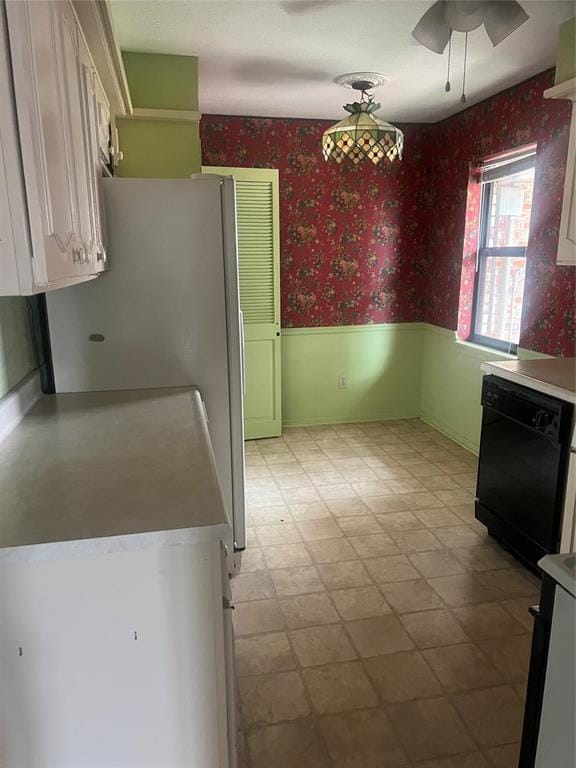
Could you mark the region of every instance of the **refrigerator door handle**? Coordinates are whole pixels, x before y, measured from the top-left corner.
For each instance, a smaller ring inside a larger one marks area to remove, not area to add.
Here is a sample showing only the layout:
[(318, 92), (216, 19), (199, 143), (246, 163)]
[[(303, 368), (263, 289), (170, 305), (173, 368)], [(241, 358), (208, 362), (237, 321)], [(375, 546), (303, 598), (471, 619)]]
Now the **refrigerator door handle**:
[(242, 388), (242, 393), (245, 398), (246, 392), (246, 379), (245, 356), (245, 346), (244, 323), (243, 314), (242, 310), (239, 310), (240, 320), (239, 318), (240, 328), (240, 335), (241, 357), (241, 366)]

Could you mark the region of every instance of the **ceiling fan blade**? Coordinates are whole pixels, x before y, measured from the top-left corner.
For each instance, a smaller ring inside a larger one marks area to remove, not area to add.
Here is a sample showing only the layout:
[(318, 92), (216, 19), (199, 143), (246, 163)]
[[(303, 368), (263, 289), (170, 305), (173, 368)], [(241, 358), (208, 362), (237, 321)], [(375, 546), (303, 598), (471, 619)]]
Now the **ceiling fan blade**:
[(328, 9), (329, 7), (341, 4), (342, 0), (284, 0), (280, 4), (283, 10), (290, 15), (294, 15), (321, 10)]
[(411, 34), (420, 44), (433, 51), (440, 54), (444, 51), (449, 41), (451, 34), (451, 29), (445, 18), (446, 3), (442, 0), (437, 0), (423, 16), (413, 30)]
[(491, 0), (487, 5), (484, 22), (487, 33), (493, 45), (496, 46), (530, 18), (520, 4), (514, 0)]

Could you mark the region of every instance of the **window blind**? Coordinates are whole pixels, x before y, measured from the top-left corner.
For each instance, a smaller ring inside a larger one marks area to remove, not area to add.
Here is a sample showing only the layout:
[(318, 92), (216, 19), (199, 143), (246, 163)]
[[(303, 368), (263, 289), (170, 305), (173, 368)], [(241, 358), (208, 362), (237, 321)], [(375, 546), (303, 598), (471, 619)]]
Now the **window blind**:
[(499, 179), (515, 175), (534, 166), (536, 151), (536, 146), (531, 146), (519, 152), (514, 153), (504, 157), (497, 158), (483, 162), (480, 166), (481, 183), (489, 183)]

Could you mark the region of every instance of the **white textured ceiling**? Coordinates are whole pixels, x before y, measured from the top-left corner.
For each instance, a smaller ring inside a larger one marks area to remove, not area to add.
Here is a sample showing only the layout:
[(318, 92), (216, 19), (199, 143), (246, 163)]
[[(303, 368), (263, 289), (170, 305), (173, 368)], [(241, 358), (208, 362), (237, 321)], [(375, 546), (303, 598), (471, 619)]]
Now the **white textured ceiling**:
[[(376, 93), (382, 105), (381, 115), (388, 120), (406, 122), (434, 122), (461, 110), (460, 99), (464, 36), (456, 33), (452, 52), (452, 91), (444, 93), (447, 59), (418, 45), (409, 33), (433, 1), (414, 0), (369, 2), (358, 0), (110, 0), (112, 14), (121, 48), (132, 51), (197, 55), (199, 59), (200, 110), (205, 113), (338, 119), (342, 114), (341, 107), (353, 94), (332, 83), (333, 76), (352, 71), (379, 71), (391, 78), (388, 86)], [(574, 14), (574, 2), (557, 0), (521, 1), (531, 19), (494, 49), (483, 27), (469, 34), (467, 84), (468, 106), (554, 65), (559, 24)]]

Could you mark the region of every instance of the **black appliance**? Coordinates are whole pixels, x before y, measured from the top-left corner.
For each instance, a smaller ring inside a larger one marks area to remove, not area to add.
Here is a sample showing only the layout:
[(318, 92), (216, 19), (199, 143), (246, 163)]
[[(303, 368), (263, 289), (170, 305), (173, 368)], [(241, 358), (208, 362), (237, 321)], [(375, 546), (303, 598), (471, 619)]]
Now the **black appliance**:
[(534, 570), (539, 559), (545, 555), (558, 552), (559, 546), (573, 409), (572, 405), (493, 375), (488, 375), (483, 378), (482, 399), (483, 412), (475, 511), (475, 517), (486, 525), (489, 532), (526, 564)]
[(519, 763), (519, 768), (534, 768), (536, 757), (544, 692), (552, 623), (556, 584), (547, 574), (543, 574), (542, 586), (539, 605), (533, 606), (529, 609), (534, 618), (529, 675), (526, 692), (526, 700)]

